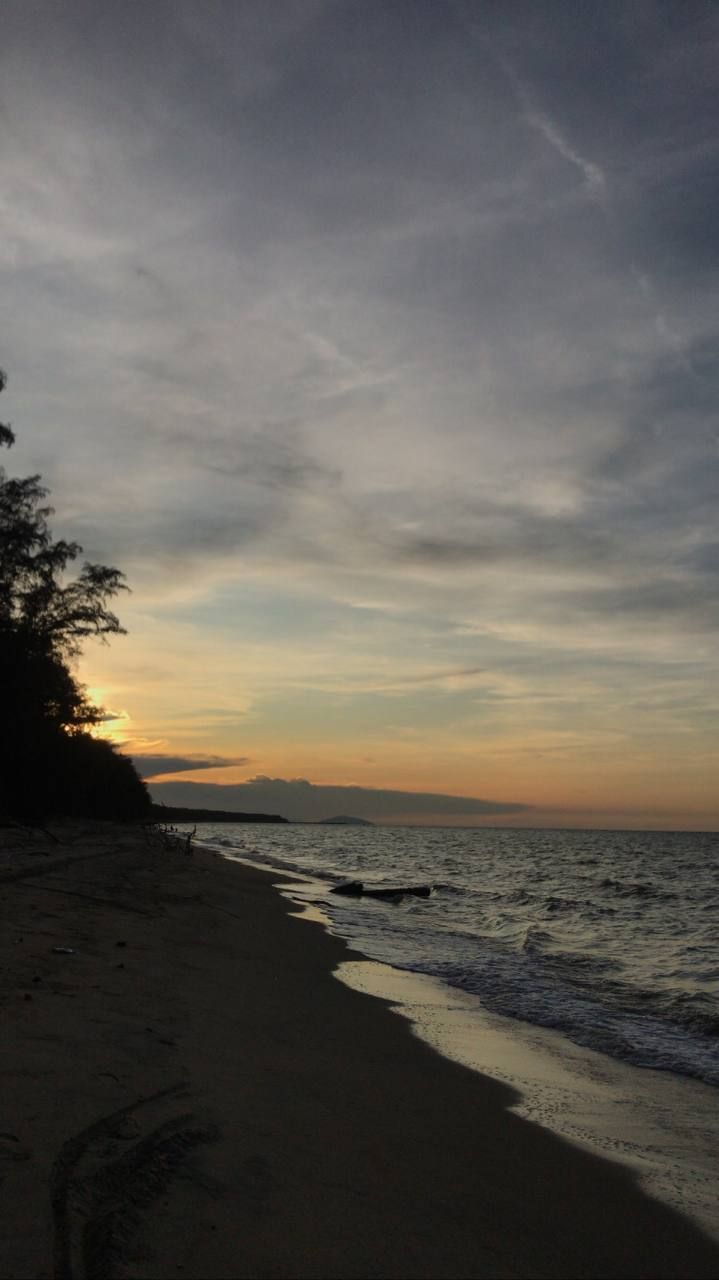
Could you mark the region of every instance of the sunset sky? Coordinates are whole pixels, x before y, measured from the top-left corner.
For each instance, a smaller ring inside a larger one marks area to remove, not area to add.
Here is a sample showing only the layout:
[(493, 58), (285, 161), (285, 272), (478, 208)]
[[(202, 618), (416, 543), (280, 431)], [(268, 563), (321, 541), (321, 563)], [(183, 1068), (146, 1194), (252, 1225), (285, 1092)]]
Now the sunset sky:
[(128, 637), (87, 646), (80, 675), (116, 719), (106, 726), (146, 774), (175, 781), (150, 787), (157, 798), (229, 808), (274, 808), (296, 817), (352, 812), (379, 819), (535, 826), (719, 827), (719, 417), (719, 5), (688, 0), (623, 4), (448, 0), (121, 0), (5, 0), (0, 55), (0, 280), (4, 316), (0, 360), (9, 380), (2, 407), (19, 438), (6, 466), (15, 475), (38, 470), (53, 493), (55, 534), (79, 539), (88, 558), (123, 568), (133, 592), (117, 603)]

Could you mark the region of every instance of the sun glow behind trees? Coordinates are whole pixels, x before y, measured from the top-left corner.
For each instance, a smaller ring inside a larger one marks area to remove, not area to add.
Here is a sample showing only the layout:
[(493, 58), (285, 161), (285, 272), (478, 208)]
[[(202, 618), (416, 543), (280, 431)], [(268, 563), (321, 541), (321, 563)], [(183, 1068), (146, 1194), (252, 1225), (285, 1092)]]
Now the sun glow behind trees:
[[(105, 638), (124, 632), (117, 617), (106, 605), (124, 586), (120, 570), (86, 562), (76, 578), (68, 578), (67, 569), (83, 550), (77, 543), (53, 538), (47, 521), (54, 511), (44, 503), (47, 495), (38, 475), (12, 479), (0, 468), (0, 659), (3, 677), (2, 707), (3, 729), (0, 763), (0, 813), (29, 818), (58, 814), (111, 817), (138, 817), (147, 807), (147, 795), (129, 760), (117, 756), (108, 742), (90, 734), (106, 718), (103, 709), (95, 705), (73, 675), (70, 665), (79, 655), (83, 641), (90, 637)], [(0, 423), (0, 444), (10, 448), (15, 441), (11, 427)], [(5, 387), (5, 375), (0, 372), (0, 391)]]

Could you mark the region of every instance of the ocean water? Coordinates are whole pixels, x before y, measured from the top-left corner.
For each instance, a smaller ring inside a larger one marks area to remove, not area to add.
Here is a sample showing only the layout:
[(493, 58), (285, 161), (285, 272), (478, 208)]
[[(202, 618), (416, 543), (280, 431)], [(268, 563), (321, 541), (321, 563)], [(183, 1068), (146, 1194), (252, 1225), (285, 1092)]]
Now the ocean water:
[[(309, 825), (201, 824), (197, 837), (233, 856), (300, 874), (307, 881), (299, 896), (319, 903), (333, 930), (366, 956), (405, 971), (428, 975), (477, 999), (489, 1013), (560, 1032), (573, 1043), (637, 1067), (654, 1068), (719, 1087), (719, 833), (698, 833), (321, 826)], [(333, 896), (332, 886), (351, 877), (372, 885), (431, 883), (432, 896), (390, 902)]]

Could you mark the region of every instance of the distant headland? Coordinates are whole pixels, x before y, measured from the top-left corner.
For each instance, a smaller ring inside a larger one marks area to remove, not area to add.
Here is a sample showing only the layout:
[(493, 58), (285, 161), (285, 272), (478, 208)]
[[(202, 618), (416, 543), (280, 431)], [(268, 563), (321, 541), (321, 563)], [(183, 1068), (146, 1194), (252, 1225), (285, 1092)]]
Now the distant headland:
[(376, 825), (369, 820), (359, 817), (343, 815), (338, 815), (321, 820), (319, 824), (324, 825), (371, 826)]
[(238, 812), (210, 809), (188, 808), (151, 804), (148, 820), (161, 822), (206, 823), (287, 823), (288, 819), (282, 816), (274, 814)]

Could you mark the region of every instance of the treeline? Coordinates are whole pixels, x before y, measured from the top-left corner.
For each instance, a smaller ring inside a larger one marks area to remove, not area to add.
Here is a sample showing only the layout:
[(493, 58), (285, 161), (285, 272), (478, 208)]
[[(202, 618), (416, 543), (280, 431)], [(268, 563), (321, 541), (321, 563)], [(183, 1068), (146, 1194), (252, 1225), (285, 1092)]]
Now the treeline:
[(287, 823), (288, 819), (282, 816), (273, 814), (240, 812), (172, 806), (167, 806), (163, 804), (151, 804), (149, 817), (158, 822), (181, 823), (193, 822), (224, 823)]
[[(118, 754), (110, 742), (92, 735), (91, 730), (103, 721), (103, 710), (93, 705), (71, 670), (86, 638), (121, 634), (124, 630), (107, 603), (124, 588), (123, 575), (116, 569), (86, 562), (75, 578), (68, 578), (67, 569), (83, 551), (77, 543), (53, 538), (47, 521), (54, 511), (46, 504), (47, 492), (37, 475), (13, 479), (0, 467), (0, 816), (36, 822), (55, 815), (128, 820), (149, 815), (149, 795), (130, 760)], [(11, 447), (15, 438), (10, 426), (0, 423), (0, 446)], [(0, 391), (5, 387), (5, 376), (0, 370)]]

